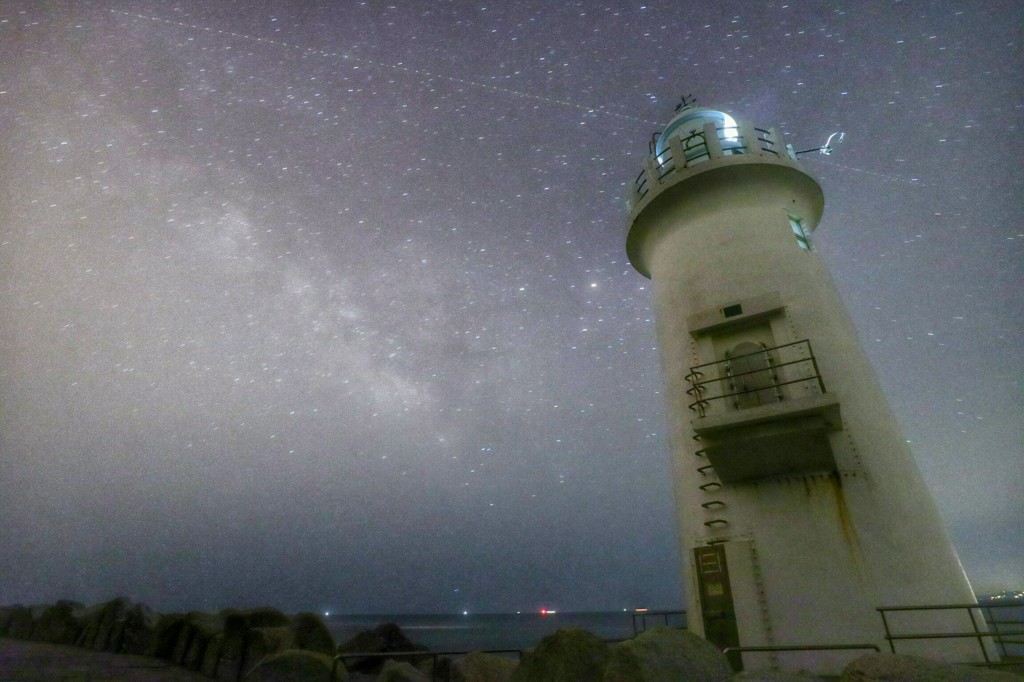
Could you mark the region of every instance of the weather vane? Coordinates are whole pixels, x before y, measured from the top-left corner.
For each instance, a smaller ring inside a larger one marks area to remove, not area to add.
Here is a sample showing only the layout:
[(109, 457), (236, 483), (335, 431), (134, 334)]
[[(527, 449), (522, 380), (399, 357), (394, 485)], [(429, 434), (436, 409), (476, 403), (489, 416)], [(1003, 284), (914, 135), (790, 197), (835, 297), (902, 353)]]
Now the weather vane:
[(830, 155), (834, 150), (832, 143), (835, 138), (835, 144), (841, 143), (845, 137), (845, 132), (835, 132), (830, 135), (822, 146), (794, 152), (797, 156), (808, 153), (818, 152), (822, 155)]
[[(696, 103), (696, 99), (692, 93), (688, 94), (685, 94), (680, 97), (680, 102), (674, 107), (674, 113), (678, 113), (682, 110), (691, 107)], [(649, 143), (649, 151), (653, 154), (655, 150), (658, 138), (661, 134), (661, 131), (654, 131), (651, 136)]]
[(696, 103), (696, 99), (692, 93), (687, 95), (686, 94), (682, 95), (680, 99), (680, 103), (675, 106), (674, 112), (677, 113), (681, 110), (692, 106)]

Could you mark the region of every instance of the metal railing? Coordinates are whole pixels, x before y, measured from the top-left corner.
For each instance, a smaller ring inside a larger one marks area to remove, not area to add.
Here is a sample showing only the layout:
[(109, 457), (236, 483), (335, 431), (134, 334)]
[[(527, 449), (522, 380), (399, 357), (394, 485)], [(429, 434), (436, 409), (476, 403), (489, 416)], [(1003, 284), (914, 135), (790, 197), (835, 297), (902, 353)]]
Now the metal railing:
[(670, 139), (670, 146), (659, 153), (653, 153), (649, 158), (648, 166), (638, 174), (633, 183), (632, 201), (634, 205), (646, 196), (652, 188), (652, 180), (656, 180), (659, 185), (675, 172), (705, 162), (718, 155), (726, 156), (756, 153), (772, 155), (779, 158), (783, 158), (786, 146), (777, 140), (778, 135), (774, 130), (750, 127), (741, 123), (735, 126), (715, 127), (717, 142), (710, 144), (705, 134), (706, 130), (696, 131), (685, 137)]
[[(759, 405), (764, 391), (771, 391), (776, 401), (782, 401), (786, 396), (781, 387), (795, 385), (810, 385), (816, 392), (825, 393), (826, 389), (808, 339), (731, 357), (722, 360), (691, 367), (686, 378), (692, 386), (686, 392), (695, 400), (687, 406), (701, 417), (706, 417), (707, 410), (713, 401), (729, 399), (755, 398)], [(756, 364), (743, 360), (763, 360), (763, 365), (743, 371), (734, 372), (732, 367)], [(784, 356), (795, 356), (790, 359), (780, 359)], [(792, 378), (784, 378), (788, 373)], [(706, 377), (713, 374), (718, 376)]]
[[(984, 640), (989, 637), (997, 644), (1003, 647), (1003, 655), (1006, 656), (1005, 643), (1024, 644), (1024, 639), (1005, 639), (1006, 636), (1014, 637), (1019, 636), (1024, 637), (1024, 628), (1010, 631), (1000, 630), (999, 625), (1024, 625), (1024, 620), (995, 621), (992, 617), (992, 608), (1023, 608), (1024, 603), (990, 604), (974, 604), (935, 605), (882, 607), (876, 609), (880, 614), (885, 632), (885, 638), (889, 643), (892, 654), (896, 652), (896, 640), (961, 639), (976, 639), (980, 649), (986, 666), (1011, 665), (1019, 665), (1021, 660), (993, 661)], [(967, 610), (972, 626), (972, 632), (949, 632), (893, 634), (886, 614), (893, 612), (934, 611), (941, 610)], [(975, 612), (988, 609), (989, 619), (981, 619), (987, 625), (995, 624), (996, 628), (991, 631), (984, 631), (979, 625)]]
[(668, 610), (666, 611), (644, 611), (632, 613), (632, 628), (634, 637), (647, 629), (647, 617), (660, 618), (665, 625), (669, 627), (669, 620), (671, 616), (681, 616), (685, 627), (686, 618), (686, 610)]
[(723, 649), (723, 654), (730, 658), (730, 662), (741, 659), (730, 656), (730, 654), (738, 654), (760, 652), (768, 652), (772, 653), (798, 651), (831, 651), (854, 650), (872, 650), (876, 653), (880, 651), (878, 646), (874, 644), (816, 644), (812, 645), (788, 645), (766, 646), (743, 646), (727, 647)]

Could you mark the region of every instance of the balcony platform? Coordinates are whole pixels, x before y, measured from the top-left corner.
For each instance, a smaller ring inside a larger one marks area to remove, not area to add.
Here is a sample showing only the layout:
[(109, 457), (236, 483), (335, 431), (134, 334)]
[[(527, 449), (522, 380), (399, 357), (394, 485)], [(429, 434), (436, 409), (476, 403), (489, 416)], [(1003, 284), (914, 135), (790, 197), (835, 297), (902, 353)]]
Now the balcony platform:
[(837, 468), (828, 433), (842, 429), (839, 397), (833, 394), (821, 394), (738, 410), (708, 415), (692, 420), (691, 425), (700, 436), (705, 454), (722, 484), (733, 484), (786, 475), (833, 471)]

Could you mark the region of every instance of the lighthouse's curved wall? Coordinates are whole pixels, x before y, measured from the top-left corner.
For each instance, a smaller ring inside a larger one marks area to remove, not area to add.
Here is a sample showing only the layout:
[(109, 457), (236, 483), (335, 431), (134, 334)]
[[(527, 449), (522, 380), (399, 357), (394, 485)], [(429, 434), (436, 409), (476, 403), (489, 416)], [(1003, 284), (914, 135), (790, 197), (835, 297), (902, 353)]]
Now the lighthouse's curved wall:
[[(724, 550), (741, 646), (819, 643), (872, 643), (888, 648), (877, 606), (973, 603), (974, 597), (930, 494), (922, 480), (824, 264), (807, 242), (822, 213), (823, 199), (819, 185), (786, 155), (731, 155), (720, 152), (670, 182), (648, 188), (634, 208), (627, 249), (634, 265), (655, 282), (658, 330), (669, 410), (677, 505), (692, 628), (701, 631), (702, 587), (694, 548), (719, 545)], [(729, 397), (744, 378), (730, 352), (754, 344), (763, 349), (778, 387), (764, 405), (743, 404), (764, 391)], [(932, 640), (900, 644), (900, 651), (962, 661), (979, 657), (977, 641)], [(919, 617), (910, 627), (919, 631), (970, 631), (966, 612)], [(742, 459), (748, 451), (758, 458), (778, 458), (780, 470), (753, 474), (739, 465), (727, 477), (725, 466)], [(849, 655), (788, 655), (788, 663), (827, 672)], [(793, 454), (805, 444), (810, 455)]]

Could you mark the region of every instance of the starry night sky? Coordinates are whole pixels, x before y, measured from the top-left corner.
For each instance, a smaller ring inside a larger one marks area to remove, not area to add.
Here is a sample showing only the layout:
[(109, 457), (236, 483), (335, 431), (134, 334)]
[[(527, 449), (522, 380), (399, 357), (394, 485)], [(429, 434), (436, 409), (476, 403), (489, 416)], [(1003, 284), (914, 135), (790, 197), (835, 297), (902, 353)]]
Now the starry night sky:
[(4, 0), (0, 19), (0, 603), (106, 599), (122, 594), (161, 610), (257, 605), (356, 612), (579, 610), (682, 606), (665, 419), (650, 283), (625, 258), (625, 186), (640, 171), (651, 133), (670, 118), (681, 94), (787, 134), (797, 149), (817, 147), (835, 130), (847, 133), (834, 155), (803, 157), (826, 191), (826, 211), (814, 243), (830, 267), (977, 591), (1024, 587), (1021, 528), (1024, 523), (1022, 225), (1023, 4), (1014, 1), (566, 2), (30, 1)]

